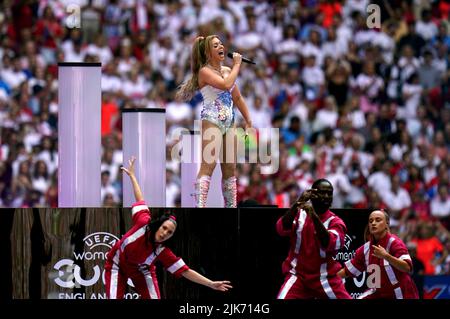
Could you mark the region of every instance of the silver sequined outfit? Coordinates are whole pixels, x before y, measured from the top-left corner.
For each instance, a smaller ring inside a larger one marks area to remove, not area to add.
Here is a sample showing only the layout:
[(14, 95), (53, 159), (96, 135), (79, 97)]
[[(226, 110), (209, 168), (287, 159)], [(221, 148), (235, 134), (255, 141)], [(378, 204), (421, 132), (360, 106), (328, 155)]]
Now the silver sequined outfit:
[(235, 85), (229, 90), (221, 90), (213, 87), (209, 85), (207, 85), (200, 89), (203, 99), (203, 107), (201, 113), (201, 120), (206, 120), (218, 126), (222, 133), (225, 134), (228, 129), (233, 126), (234, 120), (234, 113), (233, 102), (231, 93)]

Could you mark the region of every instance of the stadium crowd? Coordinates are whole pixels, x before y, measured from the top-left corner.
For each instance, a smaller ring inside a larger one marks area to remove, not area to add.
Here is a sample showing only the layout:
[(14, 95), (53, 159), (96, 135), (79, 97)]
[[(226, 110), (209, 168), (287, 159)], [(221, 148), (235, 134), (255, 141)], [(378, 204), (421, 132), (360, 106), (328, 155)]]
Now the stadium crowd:
[[(189, 73), (189, 48), (197, 35), (217, 34), (229, 51), (237, 51), (257, 62), (256, 66), (244, 65), (238, 78), (239, 86), (249, 106), (255, 129), (279, 128), (279, 170), (274, 174), (267, 174), (265, 165), (246, 163), (238, 165), (238, 201), (252, 199), (260, 203), (287, 207), (318, 178), (325, 177), (333, 183), (335, 195), (333, 208), (386, 208), (393, 216), (391, 226), (409, 245), (423, 265), (418, 267), (425, 274), (450, 274), (450, 152), (450, 93), (449, 89), (450, 3), (444, 0), (425, 1), (419, 0), (367, 1), (297, 0), (264, 1), (188, 0), (147, 1), (141, 0), (5, 0), (0, 6), (0, 207), (57, 207), (58, 133), (57, 62), (102, 62), (102, 120), (101, 129), (103, 150), (101, 180), (103, 206), (120, 206), (122, 191), (121, 109), (130, 108), (165, 108), (167, 117), (167, 206), (180, 206), (180, 164), (169, 157), (175, 141), (171, 133), (181, 127), (191, 129), (200, 111), (199, 95), (187, 103), (174, 101), (174, 92)], [(381, 25), (377, 26), (367, 9), (370, 3), (378, 4)], [(78, 4), (80, 11), (66, 12), (69, 4)], [(268, 138), (260, 134), (258, 143)], [(258, 145), (253, 139), (248, 147)]]

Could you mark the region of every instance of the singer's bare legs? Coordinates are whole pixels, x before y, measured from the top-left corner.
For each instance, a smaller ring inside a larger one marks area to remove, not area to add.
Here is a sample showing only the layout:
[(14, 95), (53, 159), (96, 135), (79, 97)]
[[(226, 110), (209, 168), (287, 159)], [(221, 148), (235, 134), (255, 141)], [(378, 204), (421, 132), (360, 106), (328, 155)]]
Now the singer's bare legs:
[(216, 165), (217, 160), (219, 156), (223, 141), (221, 137), (222, 135), (220, 129), (214, 124), (206, 120), (202, 120), (201, 134), (202, 140), (202, 145), (201, 164), (199, 172), (197, 177), (199, 178), (203, 176), (211, 176), (213, 172)]
[[(199, 178), (205, 175), (211, 176), (216, 166), (217, 159), (220, 159), (221, 164), (222, 177), (225, 179), (235, 175), (236, 161), (237, 156), (236, 154), (237, 138), (235, 132), (235, 126), (228, 129), (226, 133), (222, 135), (220, 129), (214, 124), (208, 121), (204, 120), (202, 122), (202, 154), (200, 170), (197, 177)], [(216, 151), (220, 149), (220, 153)], [(221, 136), (221, 138), (216, 138)]]
[(211, 122), (206, 120), (202, 120), (201, 135), (202, 142), (201, 157), (201, 164), (195, 185), (196, 191), (195, 190), (196, 198), (196, 207), (206, 207), (207, 199), (210, 186), (211, 176), (216, 165), (216, 162), (219, 156), (222, 145), (222, 135), (220, 130), (216, 125)]
[(220, 158), (221, 160), (221, 164), (222, 177), (224, 180), (229, 178), (235, 175), (237, 154), (237, 137), (235, 133), (235, 126), (233, 126), (223, 135), (223, 139)]
[(214, 124), (206, 120), (202, 120), (202, 160), (200, 169), (198, 174), (196, 186), (196, 197), (197, 207), (205, 207), (210, 186), (211, 176), (215, 168), (217, 159), (220, 159), (222, 175), (222, 190), (225, 207), (237, 207), (237, 183), (235, 175), (237, 153), (236, 155), (237, 143), (234, 125), (223, 134), (219, 128)]
[(237, 180), (235, 175), (237, 154), (237, 138), (234, 124), (223, 136), (222, 150), (221, 159), (222, 181), (222, 192), (224, 200), (224, 206), (232, 208), (237, 207)]

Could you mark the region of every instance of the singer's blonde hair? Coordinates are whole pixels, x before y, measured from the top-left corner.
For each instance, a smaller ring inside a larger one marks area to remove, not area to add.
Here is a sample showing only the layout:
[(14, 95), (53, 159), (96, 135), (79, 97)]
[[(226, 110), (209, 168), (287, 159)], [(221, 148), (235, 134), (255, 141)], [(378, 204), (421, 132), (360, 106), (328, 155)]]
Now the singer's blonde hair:
[(179, 101), (186, 101), (191, 100), (195, 92), (195, 91), (199, 89), (198, 78), (199, 70), (208, 63), (210, 57), (210, 53), (212, 48), (212, 40), (219, 37), (216, 35), (210, 35), (206, 37), (199, 36), (195, 40), (192, 48), (191, 61), (191, 69), (192, 75), (182, 84), (180, 86), (174, 98)]

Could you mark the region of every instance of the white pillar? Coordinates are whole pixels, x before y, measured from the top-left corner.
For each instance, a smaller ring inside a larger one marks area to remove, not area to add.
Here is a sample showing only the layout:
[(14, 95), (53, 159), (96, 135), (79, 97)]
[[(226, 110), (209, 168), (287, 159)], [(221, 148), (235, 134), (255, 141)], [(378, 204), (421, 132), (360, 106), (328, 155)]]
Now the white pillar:
[[(195, 185), (201, 162), (201, 136), (199, 131), (192, 131), (188, 132), (183, 132), (182, 137), (181, 178), (181, 190), (182, 194), (181, 203), (181, 207), (195, 207), (196, 203), (194, 195), (195, 193)], [(222, 176), (219, 162), (217, 164), (211, 178), (210, 186), (206, 206), (209, 207), (224, 207), (224, 203), (221, 186), (221, 180)]]
[(58, 63), (58, 96), (59, 104), (58, 137), (59, 166), (58, 171), (58, 207), (98, 207), (102, 205), (100, 192), (101, 182), (101, 63), (73, 63)]
[[(166, 207), (166, 138), (165, 109), (156, 109), (139, 108), (137, 109), (125, 109), (122, 111), (123, 149), (123, 156), (124, 166), (128, 166), (128, 161), (132, 156), (136, 156), (135, 169), (135, 173), (147, 205), (151, 207)], [(130, 207), (135, 201), (132, 185), (127, 175), (123, 176), (123, 207)]]

